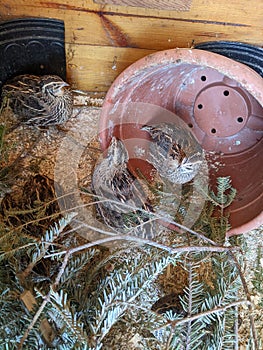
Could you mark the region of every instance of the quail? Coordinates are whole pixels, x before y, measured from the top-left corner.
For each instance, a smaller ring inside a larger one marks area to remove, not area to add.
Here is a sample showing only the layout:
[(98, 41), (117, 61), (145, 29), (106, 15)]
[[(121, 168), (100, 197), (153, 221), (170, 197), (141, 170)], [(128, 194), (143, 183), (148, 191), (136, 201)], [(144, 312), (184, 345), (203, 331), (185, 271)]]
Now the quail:
[[(55, 185), (54, 181), (43, 175), (38, 174), (34, 176), (30, 176), (24, 185), (21, 194), (15, 193), (7, 193), (0, 204), (0, 215), (3, 222), (8, 226), (19, 228), (21, 225), (21, 229), (27, 234), (37, 237), (41, 236), (54, 222), (55, 218), (61, 217), (58, 202), (54, 199), (56, 198)], [(56, 183), (56, 190), (60, 190), (59, 185)], [(37, 219), (42, 218), (41, 221)]]
[(159, 314), (163, 314), (168, 311), (173, 311), (171, 312), (185, 316), (186, 316), (186, 314), (181, 304), (180, 299), (180, 294), (174, 293), (176, 292), (173, 292), (160, 298), (152, 305), (151, 310), (154, 311)]
[(161, 124), (149, 125), (144, 125), (141, 129), (148, 132), (152, 138), (149, 147), (149, 155), (147, 160), (154, 166), (160, 176), (175, 184), (183, 184), (193, 179), (197, 174), (200, 169), (204, 159), (203, 150), (199, 143), (195, 139), (189, 130), (185, 127), (167, 123), (159, 123)]
[(129, 158), (128, 153), (123, 142), (113, 137), (109, 146), (106, 157), (95, 167), (92, 177), (92, 190), (99, 198), (96, 206), (98, 214), (103, 220), (106, 225), (114, 229), (122, 229), (126, 232), (130, 231), (132, 234), (148, 237), (152, 235), (153, 225), (148, 223), (151, 216), (152, 207), (141, 185), (128, 169), (128, 162)]
[[(49, 234), (62, 217), (57, 199), (62, 193), (62, 187), (52, 179), (44, 175), (37, 174), (28, 176), (26, 181), (23, 186), (19, 186), (19, 190), (6, 194), (0, 204), (0, 219), (5, 228), (6, 232), (10, 232), (16, 237), (1, 246), (19, 247), (21, 243), (29, 240), (39, 242), (42, 238), (46, 242), (47, 233)], [(40, 259), (32, 258), (25, 249), (17, 255), (16, 276), (23, 287), (27, 289), (34, 289), (32, 283), (40, 283), (42, 287), (46, 286), (45, 282), (50, 282), (56, 277), (59, 267), (52, 258), (44, 258)], [(61, 231), (59, 236), (53, 235), (54, 242), (58, 243), (59, 240), (62, 245), (62, 241), (66, 236), (67, 229), (62, 233)], [(30, 253), (41, 257), (41, 251), (37, 248)], [(52, 245), (46, 244), (45, 249), (53, 249)], [(3, 234), (2, 239), (5, 241)], [(71, 238), (75, 236), (70, 235)]]
[(72, 113), (73, 107), (73, 95), (69, 85), (59, 77), (55, 75), (46, 75), (42, 76), (28, 75), (19, 75), (7, 82), (2, 88), (2, 103), (10, 106), (13, 111), (21, 122), (28, 125), (35, 126), (44, 127), (52, 125), (58, 125), (63, 123), (69, 119)]

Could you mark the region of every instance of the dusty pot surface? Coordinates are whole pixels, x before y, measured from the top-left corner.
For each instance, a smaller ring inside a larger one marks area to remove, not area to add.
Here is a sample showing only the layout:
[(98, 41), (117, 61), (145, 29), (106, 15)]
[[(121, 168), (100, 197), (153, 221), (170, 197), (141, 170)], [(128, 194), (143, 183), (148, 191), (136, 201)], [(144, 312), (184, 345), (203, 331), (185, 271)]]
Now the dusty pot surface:
[(106, 150), (113, 135), (123, 140), (128, 148), (130, 159), (130, 168), (139, 167), (144, 176), (150, 176), (152, 169), (151, 165), (147, 162), (147, 135), (140, 129), (142, 125), (161, 122), (181, 123), (177, 116), (187, 125), (206, 152), (208, 161), (210, 158), (209, 175), (209, 182), (213, 187), (218, 176), (231, 176), (233, 187), (237, 189), (237, 195), (234, 201), (228, 209), (230, 213), (230, 223), (232, 227), (228, 235), (240, 234), (257, 227), (263, 223), (263, 215), (262, 211), (263, 201), (263, 154), (262, 150), (263, 134), (263, 80), (257, 73), (248, 67), (230, 59), (217, 54), (195, 49), (175, 49), (158, 52), (148, 56), (136, 62), (123, 72), (115, 81), (109, 90), (102, 109), (100, 128), (100, 136), (102, 148)]

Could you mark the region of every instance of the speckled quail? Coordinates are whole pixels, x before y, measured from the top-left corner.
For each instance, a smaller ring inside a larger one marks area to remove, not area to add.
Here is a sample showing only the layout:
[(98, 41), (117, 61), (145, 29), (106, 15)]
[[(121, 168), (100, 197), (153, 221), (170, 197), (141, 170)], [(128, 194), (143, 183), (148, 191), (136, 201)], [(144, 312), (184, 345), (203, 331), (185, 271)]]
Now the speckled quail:
[[(56, 196), (54, 181), (43, 175), (38, 174), (33, 176), (29, 176), (22, 189), (22, 194), (10, 193), (6, 194), (0, 205), (0, 211), (1, 219), (7, 226), (15, 228), (19, 231), (19, 227), (25, 233), (31, 236), (40, 237), (46, 232), (55, 221), (56, 218), (61, 218), (59, 206), (56, 200)], [(60, 190), (58, 184), (56, 184), (56, 189)]]
[(97, 211), (102, 218), (106, 225), (112, 228), (122, 229), (125, 233), (130, 232), (130, 234), (147, 237), (149, 238), (153, 233), (154, 220), (149, 224), (152, 209), (150, 204), (139, 181), (132, 175), (127, 166), (129, 158), (128, 153), (122, 141), (113, 137), (109, 146), (106, 157), (95, 167), (92, 177), (92, 191), (98, 196)]
[(160, 176), (168, 180), (173, 183), (182, 184), (192, 180), (197, 174), (204, 160), (203, 152), (202, 148), (187, 128), (182, 126), (177, 126), (174, 124), (162, 123), (155, 125), (144, 125), (141, 129), (146, 131), (150, 134), (151, 138), (149, 149), (149, 158), (147, 159), (156, 169)]
[(69, 119), (72, 113), (73, 107), (73, 96), (68, 84), (59, 77), (54, 75), (34, 76), (36, 75), (20, 75), (7, 82), (2, 88), (2, 104), (10, 106), (18, 118), (21, 123), (34, 126), (43, 126), (58, 125), (63, 123)]
[(173, 292), (158, 299), (152, 306), (151, 310), (155, 311), (156, 313), (163, 314), (168, 311), (173, 311), (171, 312), (185, 316), (187, 316), (186, 315), (185, 311), (184, 311), (180, 301), (180, 294), (175, 293)]

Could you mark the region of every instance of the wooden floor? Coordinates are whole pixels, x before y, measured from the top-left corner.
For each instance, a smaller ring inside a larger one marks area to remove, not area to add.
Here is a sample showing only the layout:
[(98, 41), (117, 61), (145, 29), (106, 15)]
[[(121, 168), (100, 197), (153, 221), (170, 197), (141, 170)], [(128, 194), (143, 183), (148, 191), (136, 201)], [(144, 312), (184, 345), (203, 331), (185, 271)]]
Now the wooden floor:
[(132, 63), (142, 57), (155, 51), (177, 47), (190, 47), (195, 43), (217, 40), (231, 40), (254, 44), (262, 46), (263, 20), (263, 11), (262, 0), (193, 0), (189, 11), (172, 11), (123, 6), (101, 5), (90, 0), (18, 0), (14, 1), (6, 0), (0, 0), (0, 21), (22, 17), (50, 17), (65, 20), (67, 65), (68, 79), (76, 88), (91, 91), (107, 91), (116, 76)]

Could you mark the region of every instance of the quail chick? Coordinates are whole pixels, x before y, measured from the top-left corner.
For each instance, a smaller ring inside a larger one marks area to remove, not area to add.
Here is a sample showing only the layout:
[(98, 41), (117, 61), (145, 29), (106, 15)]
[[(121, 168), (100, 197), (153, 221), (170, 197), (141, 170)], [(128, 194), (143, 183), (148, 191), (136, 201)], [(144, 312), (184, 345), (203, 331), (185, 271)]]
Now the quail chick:
[(188, 182), (196, 176), (203, 162), (203, 150), (199, 144), (192, 135), (190, 131), (185, 128), (172, 124), (162, 123), (157, 125), (144, 125), (141, 129), (146, 131), (150, 134), (152, 141), (149, 147), (149, 159), (147, 159), (156, 169), (160, 176), (168, 180), (172, 183), (181, 184)]
[(59, 77), (54, 75), (34, 76), (36, 75), (20, 75), (7, 82), (2, 88), (2, 103), (10, 106), (21, 122), (28, 125), (43, 127), (53, 125), (58, 125), (63, 123), (69, 119), (72, 113), (73, 107), (73, 96), (68, 84)]
[[(152, 226), (147, 223), (151, 216), (151, 212), (152, 208), (144, 192), (142, 187), (136, 178), (132, 175), (127, 166), (129, 158), (128, 153), (123, 142), (113, 137), (106, 156), (96, 167), (93, 173), (92, 180), (92, 189), (95, 194), (99, 196), (99, 202), (97, 208), (98, 213), (102, 218), (106, 225), (112, 228), (118, 228), (123, 229), (126, 233), (136, 227), (134, 234), (141, 235), (149, 237), (152, 233)], [(140, 209), (149, 212), (149, 214), (141, 211)]]
[[(56, 196), (54, 181), (43, 175), (38, 174), (34, 176), (30, 176), (23, 187), (23, 191), (21, 195), (10, 193), (6, 194), (0, 205), (0, 211), (1, 219), (7, 226), (19, 228), (20, 226), (23, 232), (32, 236), (39, 237), (52, 225), (57, 217), (61, 217), (58, 202), (55, 200)], [(55, 188), (60, 190), (58, 183)], [(41, 221), (37, 219), (42, 218)]]
[(163, 314), (168, 311), (173, 311), (171, 312), (185, 316), (186, 316), (186, 314), (180, 302), (180, 294), (174, 293), (175, 292), (172, 293), (164, 296), (157, 300), (152, 306), (151, 310), (155, 311), (156, 313)]

